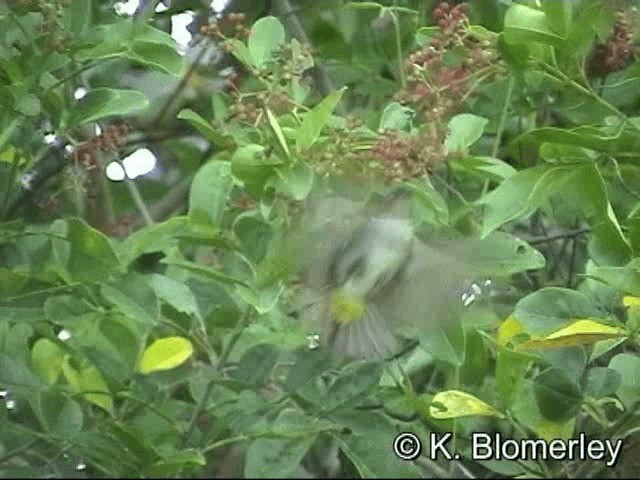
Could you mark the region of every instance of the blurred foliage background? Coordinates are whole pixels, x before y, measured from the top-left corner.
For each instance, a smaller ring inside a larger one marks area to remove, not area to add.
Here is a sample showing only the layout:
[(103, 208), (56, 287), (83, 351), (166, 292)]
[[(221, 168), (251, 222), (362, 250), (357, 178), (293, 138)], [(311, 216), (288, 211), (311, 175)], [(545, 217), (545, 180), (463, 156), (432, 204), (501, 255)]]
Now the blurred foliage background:
[[(638, 1), (569, 0), (440, 2), (421, 0), (366, 2), (337, 0), (201, 1), (4, 0), (0, 10), (0, 477), (103, 477), (412, 477), (523, 478), (625, 477), (636, 473), (640, 396), (638, 333), (640, 314), (640, 63), (637, 58)], [(284, 239), (313, 191), (328, 188), (338, 191), (346, 185), (367, 200), (400, 189), (410, 195), (412, 219), (423, 234), (473, 238), (479, 274), (463, 294), (464, 315), (456, 323), (420, 336), (417, 347), (392, 361), (337, 364), (301, 325), (292, 300), (299, 285), (289, 267)], [(588, 438), (623, 440), (623, 454), (614, 468), (597, 461), (479, 460), (470, 457), (472, 432), (489, 432), (516, 439), (570, 439), (584, 432)], [(425, 441), (423, 455), (411, 462), (399, 460), (391, 450), (394, 437), (409, 430)], [(430, 432), (454, 432), (456, 460), (430, 459), (426, 441)]]

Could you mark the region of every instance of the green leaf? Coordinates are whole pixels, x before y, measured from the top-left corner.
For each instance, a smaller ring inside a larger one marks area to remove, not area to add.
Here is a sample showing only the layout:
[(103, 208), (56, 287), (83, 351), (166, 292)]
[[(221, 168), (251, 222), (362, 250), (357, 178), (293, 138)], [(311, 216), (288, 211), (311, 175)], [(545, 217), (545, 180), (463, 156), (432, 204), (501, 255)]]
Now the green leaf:
[(277, 284), (266, 286), (258, 290), (241, 285), (236, 285), (236, 291), (241, 298), (255, 309), (261, 315), (268, 313), (275, 307), (279, 298), (284, 290), (284, 285), (277, 283)]
[(449, 152), (453, 152), (466, 150), (478, 140), (480, 139), (489, 120), (472, 114), (464, 113), (455, 116), (449, 120), (448, 127), (448, 133), (445, 144)]
[(432, 224), (448, 225), (449, 221), (449, 212), (445, 201), (437, 190), (435, 190), (429, 180), (422, 181), (424, 182), (410, 181), (405, 186), (413, 192), (412, 202), (410, 206), (412, 217), (418, 224), (424, 222)]
[(622, 375), (617, 371), (612, 368), (602, 367), (593, 367), (588, 371), (585, 391), (586, 395), (597, 399), (613, 395), (622, 384)]
[(142, 254), (154, 252), (164, 252), (167, 256), (172, 249), (182, 242), (189, 245), (204, 245), (228, 250), (236, 247), (234, 241), (227, 235), (223, 235), (220, 230), (205, 222), (198, 222), (188, 216), (176, 216), (168, 219), (164, 222), (145, 226), (129, 235), (121, 245), (120, 254), (126, 265)]
[(415, 114), (414, 110), (403, 105), (397, 102), (393, 102), (388, 105), (385, 108), (380, 119), (379, 128), (381, 130), (409, 130), (411, 126), (411, 120)]
[(377, 362), (359, 362), (350, 365), (341, 372), (341, 374), (328, 389), (322, 402), (321, 406), (324, 411), (332, 411), (345, 405), (350, 403), (355, 404), (362, 399), (371, 388), (379, 383), (382, 372), (382, 365)]
[(635, 403), (640, 401), (640, 359), (637, 355), (625, 353), (621, 353), (612, 358), (609, 364), (609, 368), (619, 373), (621, 379), (621, 383), (616, 391), (617, 396), (628, 409)]
[(17, 389), (21, 390), (26, 389), (34, 389), (42, 386), (42, 382), (37, 378), (27, 366), (15, 359), (4, 354), (0, 354), (0, 384), (13, 390)]
[(190, 288), (185, 284), (163, 275), (153, 274), (148, 277), (149, 284), (158, 298), (175, 308), (175, 309), (188, 315), (193, 315), (197, 318), (202, 318), (196, 297)]
[(193, 216), (195, 212), (201, 212), (205, 213), (214, 225), (219, 226), (222, 220), (224, 211), (233, 187), (233, 181), (230, 162), (216, 161), (210, 161), (201, 167), (197, 172), (194, 177), (191, 187), (189, 199), (189, 215)]
[(279, 358), (279, 354), (278, 350), (274, 345), (266, 344), (259, 344), (252, 347), (244, 353), (239, 362), (237, 368), (232, 374), (233, 378), (251, 387), (258, 387), (263, 385), (267, 382), (274, 367)]
[(249, 193), (259, 198), (265, 183), (274, 170), (275, 166), (282, 164), (282, 161), (274, 158), (266, 158), (265, 153), (265, 149), (262, 145), (254, 144), (250, 144), (239, 147), (234, 153), (232, 157), (232, 169), (233, 175), (241, 181)]
[(74, 0), (69, 7), (65, 8), (63, 16), (66, 31), (71, 32), (76, 36), (78, 36), (84, 33), (92, 23), (92, 0)]
[(440, 28), (436, 26), (428, 26), (424, 27), (421, 27), (416, 31), (415, 36), (415, 41), (418, 46), (423, 47), (430, 44), (433, 39), (441, 32)]
[(284, 28), (279, 20), (271, 15), (260, 19), (253, 24), (248, 41), (248, 50), (254, 66), (259, 69), (264, 68), (269, 61), (273, 58), (285, 41), (285, 32)]
[(54, 324), (63, 325), (76, 322), (94, 314), (95, 310), (90, 307), (81, 297), (72, 295), (58, 295), (56, 296), (49, 296), (44, 303), (44, 309), (47, 320)]
[(295, 135), (298, 149), (306, 149), (313, 145), (317, 140), (322, 130), (328, 122), (334, 110), (341, 99), (346, 87), (333, 92), (326, 97), (310, 111), (305, 114), (301, 124), (297, 129)]
[(628, 241), (624, 235), (614, 212), (609, 202), (605, 182), (596, 166), (593, 162), (586, 162), (573, 167), (574, 171), (569, 182), (565, 184), (560, 194), (570, 203), (577, 206), (593, 229), (592, 235), (589, 246), (589, 251), (594, 261), (602, 265), (624, 265), (630, 260), (632, 251)]
[(555, 0), (541, 0), (541, 5), (543, 10), (546, 15), (548, 24), (553, 31), (564, 37), (566, 37), (571, 29), (572, 23), (572, 14), (573, 6), (572, 2), (559, 1)]
[(543, 416), (551, 420), (558, 421), (565, 421), (570, 419), (576, 415), (580, 409), (583, 399), (582, 392), (579, 386), (573, 379), (569, 377), (565, 370), (557, 367), (551, 367), (540, 373), (534, 380), (533, 389), (538, 407)]
[(627, 265), (623, 267), (601, 266), (602, 267), (594, 266), (587, 271), (588, 276), (603, 282), (621, 292), (633, 295), (640, 295), (640, 259), (634, 259)]
[(304, 347), (296, 352), (292, 367), (289, 370), (285, 384), (285, 387), (288, 392), (293, 393), (310, 382), (320, 374), (331, 368), (330, 355), (330, 351), (324, 348), (320, 348), (313, 350)]
[(218, 131), (205, 119), (197, 113), (190, 109), (183, 109), (177, 114), (177, 118), (186, 121), (190, 124), (208, 140), (221, 149), (226, 149), (232, 147), (234, 143), (233, 139), (231, 136), (223, 134)]
[[(538, 437), (549, 442), (555, 439), (562, 439), (567, 440), (573, 436), (576, 420), (574, 416), (568, 420), (553, 420), (544, 416), (541, 412), (537, 401), (532, 401), (536, 396), (533, 383), (536, 382), (527, 379), (517, 393), (517, 397), (512, 407), (512, 412), (515, 419), (522, 425), (533, 431)], [(570, 397), (565, 397), (558, 391), (559, 401), (566, 405), (570, 404)], [(541, 386), (541, 391), (545, 388)]]
[(193, 347), (190, 341), (183, 337), (175, 337), (167, 337), (156, 340), (148, 347), (144, 351), (138, 367), (138, 371), (143, 374), (148, 374), (157, 371), (173, 369), (181, 365), (193, 355)]
[(461, 323), (450, 324), (447, 328), (439, 327), (422, 331), (421, 330), (419, 339), (421, 347), (435, 359), (449, 364), (458, 367), (463, 365), (465, 357), (465, 334)]
[(139, 22), (132, 20), (122, 20), (106, 25), (101, 25), (87, 32), (83, 37), (89, 46), (76, 52), (73, 57), (78, 61), (94, 61), (98, 59), (115, 58), (125, 58), (134, 62), (164, 71), (176, 77), (181, 76), (184, 59), (178, 54), (176, 43), (170, 35), (143, 22)]
[(476, 156), (471, 156), (458, 159), (453, 159), (449, 161), (449, 165), (456, 171), (462, 171), (478, 175), (482, 178), (488, 178), (492, 180), (501, 181), (513, 176), (517, 170), (505, 162), (497, 158)]
[[(285, 478), (295, 477), (296, 469), (317, 437), (317, 433), (311, 428), (310, 421), (297, 412), (290, 409), (284, 409), (273, 424), (274, 435), (276, 438), (260, 438), (252, 442), (247, 449), (244, 468), (244, 478), (273, 478), (274, 472), (278, 472), (278, 476)], [(294, 438), (277, 438), (277, 434), (281, 431)], [(300, 434), (296, 434), (296, 430), (300, 430)]]
[(97, 88), (92, 90), (75, 105), (71, 110), (67, 124), (68, 128), (83, 124), (89, 123), (110, 116), (123, 116), (147, 107), (149, 103), (148, 99), (143, 93), (133, 90), (119, 90), (107, 88)]
[(244, 280), (237, 278), (231, 276), (209, 267), (202, 266), (192, 262), (180, 260), (164, 259), (161, 262), (168, 265), (172, 265), (189, 271), (208, 279), (228, 285), (240, 285), (245, 287), (248, 289), (252, 289)]
[(497, 391), (502, 401), (503, 405), (507, 407), (511, 406), (519, 389), (523, 382), (529, 365), (532, 360), (530, 355), (512, 351), (499, 345), (496, 356), (496, 365), (495, 378)]
[(534, 292), (520, 300), (515, 306), (515, 316), (525, 327), (526, 331), (536, 335), (546, 335), (558, 330), (580, 319), (598, 318), (603, 314), (591, 302), (587, 296), (580, 292), (568, 289), (553, 287), (547, 287)]
[(305, 199), (309, 194), (312, 188), (314, 177), (313, 171), (306, 163), (297, 163), (288, 167), (275, 168), (278, 176), (278, 180), (276, 184), (278, 191), (282, 192), (288, 195), (292, 198), (299, 201)]
[(100, 291), (102, 296), (108, 301), (114, 305), (123, 313), (127, 316), (149, 326), (156, 325), (160, 317), (160, 312), (159, 301), (154, 291), (147, 282), (147, 276), (134, 273), (130, 273), (111, 284), (105, 284), (101, 286)]
[(183, 66), (184, 60), (176, 51), (177, 48), (152, 42), (141, 41), (139, 40), (134, 42), (126, 53), (126, 56), (131, 60), (157, 69), (178, 77), (183, 73)]
[(32, 94), (25, 94), (19, 96), (16, 100), (15, 109), (19, 112), (27, 116), (35, 116), (39, 114), (41, 110), (41, 104), (39, 98)]
[(487, 275), (507, 276), (523, 271), (543, 268), (546, 262), (544, 256), (526, 242), (514, 236), (504, 232), (493, 231), (485, 239), (470, 241), (470, 254), (467, 261), (472, 265), (476, 274)]
[(561, 45), (565, 38), (561, 35), (553, 31), (550, 26), (548, 19), (545, 13), (539, 10), (520, 4), (513, 4), (506, 12), (504, 20), (504, 37), (507, 42), (514, 44), (543, 43), (553, 45)]
[(62, 371), (62, 365), (64, 357), (64, 352), (60, 347), (50, 340), (46, 338), (41, 338), (35, 342), (31, 350), (31, 363), (34, 371), (41, 379), (51, 385), (56, 383)]
[(181, 474), (184, 475), (184, 469), (204, 467), (207, 463), (205, 458), (202, 453), (194, 449), (185, 449), (171, 454), (158, 461), (151, 466), (145, 476), (152, 477), (158, 477), (167, 478)]
[(280, 145), (287, 157), (290, 155), (289, 149), (285, 138), (282, 130), (276, 118), (267, 106), (266, 112), (269, 123)]
[(566, 145), (571, 145), (584, 148), (611, 153), (628, 152), (636, 151), (639, 140), (637, 132), (630, 130), (626, 130), (620, 131), (613, 135), (593, 126), (586, 125), (570, 129), (566, 129), (554, 127), (544, 127), (537, 129), (531, 130), (521, 135), (514, 140), (512, 148), (517, 149), (529, 147), (538, 147), (544, 143), (554, 143)]
[(241, 63), (249, 67), (255, 66), (250, 52), (246, 45), (241, 41), (237, 39), (233, 38), (228, 38), (225, 42), (228, 46), (230, 53), (236, 57)]
[(60, 392), (39, 392), (29, 398), (32, 408), (36, 415), (44, 431), (54, 435), (68, 439), (81, 431), (83, 423), (83, 415), (82, 410), (78, 403), (68, 398), (61, 393)]
[(421, 473), (413, 462), (401, 460), (393, 454), (388, 455), (394, 438), (398, 435), (398, 431), (387, 416), (380, 412), (369, 410), (361, 410), (345, 409), (331, 415), (331, 420), (345, 427), (345, 432), (336, 435), (340, 448), (353, 464), (361, 478), (419, 478)]
[(120, 270), (119, 260), (111, 246), (109, 239), (100, 232), (90, 227), (81, 220), (70, 218), (67, 222), (70, 251), (67, 268), (73, 279), (82, 282), (107, 281), (112, 275)]
[(519, 172), (503, 181), (498, 187), (476, 202), (484, 205), (482, 237), (486, 237), (492, 231), (509, 221), (529, 215), (549, 199), (551, 194), (561, 189), (563, 185), (574, 177), (577, 169), (573, 166), (557, 166), (539, 165)]

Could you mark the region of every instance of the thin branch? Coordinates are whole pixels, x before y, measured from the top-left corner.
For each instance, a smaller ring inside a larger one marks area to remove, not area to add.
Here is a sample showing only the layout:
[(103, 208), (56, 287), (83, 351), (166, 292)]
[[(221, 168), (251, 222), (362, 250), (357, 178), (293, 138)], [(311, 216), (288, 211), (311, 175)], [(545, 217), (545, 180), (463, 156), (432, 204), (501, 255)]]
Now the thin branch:
[(591, 227), (585, 227), (583, 228), (579, 228), (552, 235), (540, 237), (535, 237), (527, 239), (525, 238), (524, 240), (531, 245), (535, 245), (542, 244), (550, 242), (567, 238), (574, 238), (587, 233), (591, 233)]
[(515, 84), (515, 76), (511, 76), (508, 85), (505, 100), (499, 121), (497, 128), (496, 135), (493, 146), (491, 156), (494, 158), (496, 158), (498, 151), (502, 138), (507, 117)]
[(179, 94), (184, 88), (204, 57), (208, 50), (208, 47), (202, 47), (198, 54), (181, 80), (170, 95), (158, 113), (149, 124), (149, 128), (152, 128), (158, 125), (174, 102)]
[[(314, 47), (307, 34), (296, 10), (295, 11), (288, 0), (274, 0), (272, 9), (275, 15), (283, 18), (287, 26), (295, 38), (303, 44), (309, 47)], [(334, 82), (331, 79), (324, 65), (316, 65), (315, 69), (320, 92), (325, 96), (336, 89)], [(336, 112), (340, 114), (344, 114), (344, 108), (339, 104), (336, 108)]]
[(125, 183), (134, 201), (144, 220), (147, 225), (152, 225), (154, 222), (140, 193), (134, 181), (129, 178), (125, 178)]

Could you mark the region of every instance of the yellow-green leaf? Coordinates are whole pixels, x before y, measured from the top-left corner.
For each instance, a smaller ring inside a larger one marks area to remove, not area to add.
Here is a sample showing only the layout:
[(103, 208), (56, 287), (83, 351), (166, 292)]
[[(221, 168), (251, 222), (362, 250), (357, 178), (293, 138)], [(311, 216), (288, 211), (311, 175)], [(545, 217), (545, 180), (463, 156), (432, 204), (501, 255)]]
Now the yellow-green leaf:
[(65, 356), (62, 362), (62, 370), (65, 378), (67, 382), (76, 392), (81, 390), (80, 383), (80, 377), (79, 372), (70, 364), (71, 358), (70, 354)]
[(83, 368), (79, 374), (80, 386), (81, 391), (91, 393), (84, 393), (83, 397), (89, 402), (105, 410), (110, 413), (113, 413), (113, 400), (105, 380), (100, 371), (95, 366), (91, 365), (90, 366)]
[(429, 408), (429, 415), (435, 419), (447, 419), (471, 416), (492, 416), (504, 419), (504, 415), (491, 406), (474, 396), (464, 392), (456, 390), (448, 390), (435, 395)]
[(144, 352), (138, 368), (139, 373), (147, 374), (155, 371), (172, 369), (184, 363), (193, 353), (193, 347), (190, 341), (183, 337), (166, 337), (154, 341)]
[(70, 364), (71, 356), (65, 355), (62, 364), (62, 369), (65, 378), (74, 391), (78, 393), (82, 393), (85, 400), (105, 410), (113, 415), (113, 400), (108, 386), (100, 371), (94, 365), (89, 365), (82, 368), (79, 371)]
[(517, 350), (526, 350), (544, 348), (559, 348), (569, 346), (582, 345), (589, 344), (608, 339), (626, 336), (627, 334), (624, 329), (607, 325), (591, 320), (582, 319), (575, 322), (543, 338), (534, 338), (521, 344), (516, 347)]
[(565, 422), (555, 422), (541, 417), (539, 421), (534, 425), (532, 427), (538, 437), (548, 442), (550, 442), (555, 439), (567, 440), (573, 436), (575, 424), (575, 418), (572, 418)]
[(513, 316), (510, 316), (502, 322), (498, 330), (498, 340), (497, 338), (498, 345), (504, 346), (515, 336), (519, 334), (524, 332), (524, 328), (520, 322)]
[(626, 307), (632, 308), (636, 308), (640, 307), (640, 297), (630, 296), (624, 296), (623, 299), (623, 305)]
[(270, 125), (276, 136), (280, 145), (287, 156), (287, 158), (290, 154), (287, 143), (281, 128), (276, 118), (273, 114), (269, 108), (266, 108), (267, 117)]
[(46, 338), (41, 338), (36, 341), (33, 346), (31, 352), (31, 361), (33, 369), (40, 378), (51, 385), (57, 382), (63, 368), (64, 353), (60, 347), (50, 340)]

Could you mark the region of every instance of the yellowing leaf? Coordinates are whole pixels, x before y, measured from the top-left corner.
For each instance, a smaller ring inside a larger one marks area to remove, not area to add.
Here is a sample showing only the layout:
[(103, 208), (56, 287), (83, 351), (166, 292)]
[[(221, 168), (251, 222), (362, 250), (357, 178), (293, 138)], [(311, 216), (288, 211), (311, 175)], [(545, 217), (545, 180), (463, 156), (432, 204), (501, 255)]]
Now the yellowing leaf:
[(139, 372), (145, 374), (160, 370), (166, 370), (174, 368), (185, 362), (193, 353), (193, 347), (191, 343), (188, 339), (181, 337), (166, 337), (154, 341), (144, 352), (138, 368)]
[(532, 426), (538, 437), (548, 442), (550, 442), (555, 439), (567, 440), (573, 436), (573, 434), (575, 423), (575, 418), (572, 418), (565, 422), (554, 422), (543, 417), (540, 420), (537, 424)]
[(85, 400), (105, 410), (113, 415), (113, 400), (109, 388), (100, 371), (94, 365), (89, 365), (83, 368), (79, 371), (70, 364), (71, 356), (65, 355), (62, 365), (62, 370), (65, 378), (74, 391), (78, 393), (82, 393)]
[(105, 380), (100, 371), (95, 366), (91, 365), (81, 370), (79, 375), (81, 391), (86, 392), (90, 392), (83, 395), (87, 401), (105, 410), (110, 413), (113, 413), (113, 400)]
[(31, 352), (31, 363), (36, 374), (50, 385), (56, 383), (59, 377), (62, 372), (63, 366), (64, 353), (60, 347), (50, 340), (46, 338), (41, 338), (36, 341), (33, 346)]
[(62, 370), (65, 378), (68, 384), (76, 391), (80, 391), (80, 376), (78, 371), (72, 366), (70, 361), (72, 356), (66, 354), (62, 363)]
[(464, 417), (469, 416), (492, 416), (504, 418), (504, 415), (489, 405), (474, 396), (461, 391), (453, 390), (448, 390), (435, 395), (429, 408), (429, 415), (435, 419), (447, 419)]
[(524, 328), (520, 322), (513, 316), (510, 316), (502, 322), (498, 330), (498, 338), (497, 340), (499, 345), (504, 346), (515, 336), (519, 334), (524, 332)]
[(578, 320), (570, 325), (542, 338), (534, 338), (517, 346), (515, 350), (524, 350), (544, 348), (559, 348), (569, 346), (582, 345), (594, 343), (603, 340), (619, 337), (626, 336), (627, 334), (624, 329), (603, 324), (590, 320)]
[(636, 308), (640, 307), (640, 297), (628, 296), (624, 296), (623, 299), (623, 304), (625, 307)]

